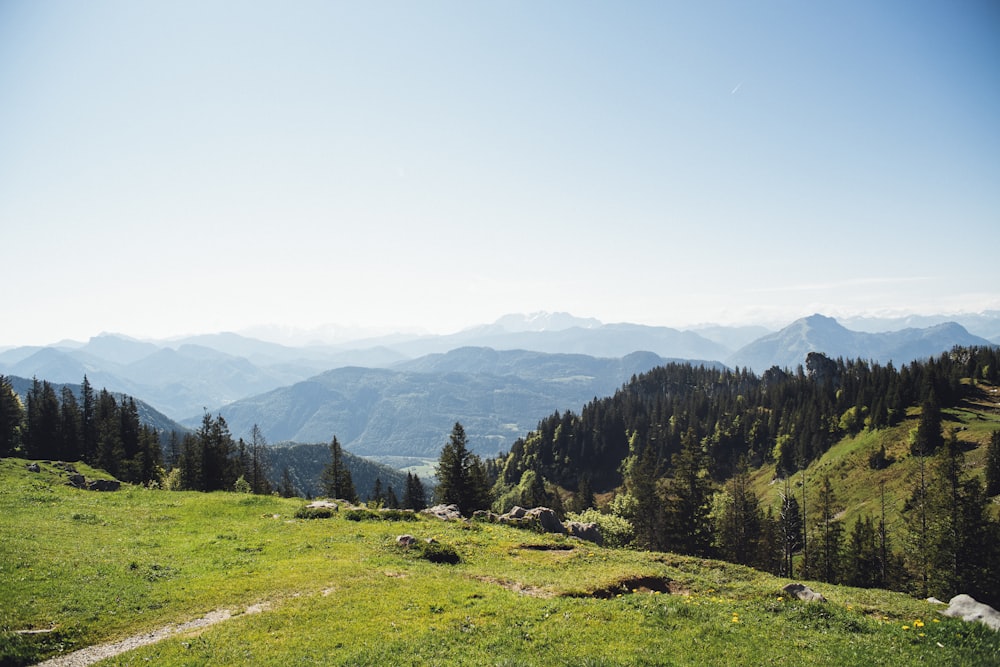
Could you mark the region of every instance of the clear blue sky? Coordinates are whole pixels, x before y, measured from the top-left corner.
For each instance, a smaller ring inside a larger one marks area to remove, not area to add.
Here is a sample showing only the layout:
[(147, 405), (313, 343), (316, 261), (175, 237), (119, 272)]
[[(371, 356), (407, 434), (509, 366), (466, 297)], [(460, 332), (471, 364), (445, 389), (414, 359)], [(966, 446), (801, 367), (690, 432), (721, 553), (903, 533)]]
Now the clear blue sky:
[(0, 0), (0, 250), (3, 260), (1, 345), (85, 339), (103, 330), (148, 337), (236, 329), (263, 323), (308, 327), (326, 323), (449, 332), (512, 312), (566, 311), (603, 320), (682, 326), (703, 322), (783, 322), (808, 314), (954, 313), (1000, 308), (1000, 5), (991, 1), (685, 2), (295, 2)]

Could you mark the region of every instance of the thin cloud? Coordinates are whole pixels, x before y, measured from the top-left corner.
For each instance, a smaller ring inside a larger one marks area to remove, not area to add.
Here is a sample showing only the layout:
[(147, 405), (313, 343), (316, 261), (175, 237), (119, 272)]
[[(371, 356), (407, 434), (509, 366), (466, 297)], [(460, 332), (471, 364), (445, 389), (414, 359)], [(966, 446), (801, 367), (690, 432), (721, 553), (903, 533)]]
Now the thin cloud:
[(839, 281), (834, 281), (819, 283), (807, 283), (770, 287), (752, 288), (745, 291), (753, 293), (776, 293), (833, 290), (858, 287), (870, 287), (882, 285), (891, 285), (910, 284), (930, 281), (934, 278), (923, 276), (915, 276), (913, 277), (886, 277), (858, 278)]

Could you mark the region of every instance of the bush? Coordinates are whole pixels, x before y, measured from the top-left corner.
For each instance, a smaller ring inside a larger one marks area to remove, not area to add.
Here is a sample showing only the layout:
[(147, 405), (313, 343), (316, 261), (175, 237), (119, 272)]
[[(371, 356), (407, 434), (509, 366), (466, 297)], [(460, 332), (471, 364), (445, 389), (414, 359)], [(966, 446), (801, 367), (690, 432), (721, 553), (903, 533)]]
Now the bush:
[(327, 507), (305, 507), (305, 506), (296, 511), (295, 518), (304, 519), (320, 519), (331, 518), (334, 513), (334, 509)]
[(567, 521), (577, 521), (583, 523), (596, 523), (604, 540), (604, 547), (623, 548), (631, 545), (634, 538), (634, 529), (632, 523), (623, 517), (612, 514), (605, 514), (595, 509), (591, 508), (579, 513), (567, 513)]
[(353, 521), (375, 520), (398, 521), (416, 521), (417, 517), (415, 513), (404, 510), (391, 509), (389, 510), (374, 510), (361, 508), (359, 509), (351, 509), (344, 512), (344, 518)]
[(453, 546), (434, 542), (418, 542), (414, 546), (418, 548), (420, 557), (433, 563), (456, 564), (461, 561), (460, 555)]

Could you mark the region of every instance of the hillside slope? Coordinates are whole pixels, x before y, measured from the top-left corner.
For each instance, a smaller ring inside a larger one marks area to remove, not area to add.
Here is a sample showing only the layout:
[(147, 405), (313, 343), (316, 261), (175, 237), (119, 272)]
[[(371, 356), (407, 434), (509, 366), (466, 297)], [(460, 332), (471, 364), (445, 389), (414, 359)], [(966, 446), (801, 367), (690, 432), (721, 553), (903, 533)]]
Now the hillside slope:
[[(717, 561), (612, 549), (499, 525), (467, 524), (418, 517), (415, 521), (352, 521), (342, 516), (314, 521), (294, 518), (303, 501), (225, 493), (170, 492), (131, 487), (116, 493), (94, 493), (69, 488), (55, 467), (44, 463), (40, 473), (27, 472), (23, 460), (5, 459), (0, 466), (0, 658), (0, 664), (17, 667), (93, 645), (212, 617), (221, 623), (191, 623), (184, 632), (122, 654), (113, 664), (284, 666), (306, 662), (335, 665), (433, 664), (574, 665), (803, 665), (999, 664), (1000, 633), (937, 614), (939, 607), (898, 594), (812, 583), (830, 602), (809, 604), (791, 600), (779, 590), (786, 580)], [(460, 558), (455, 565), (431, 562), (425, 549), (395, 546), (399, 533), (431, 538)]]

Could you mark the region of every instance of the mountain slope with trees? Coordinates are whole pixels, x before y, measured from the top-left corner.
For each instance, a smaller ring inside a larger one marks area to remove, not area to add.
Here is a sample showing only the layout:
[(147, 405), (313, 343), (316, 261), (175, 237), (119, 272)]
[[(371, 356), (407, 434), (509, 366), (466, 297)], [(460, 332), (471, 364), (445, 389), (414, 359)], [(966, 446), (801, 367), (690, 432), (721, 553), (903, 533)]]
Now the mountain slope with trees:
[[(897, 588), (944, 597), (965, 591), (998, 602), (1000, 581), (987, 563), (997, 562), (1000, 529), (983, 486), (988, 451), (1000, 437), (1000, 400), (997, 393), (999, 351), (993, 347), (959, 348), (935, 358), (901, 367), (829, 358), (813, 351), (795, 372), (772, 367), (760, 376), (745, 370), (718, 370), (673, 363), (641, 375), (610, 397), (589, 402), (579, 414), (565, 412), (541, 421), (536, 430), (515, 442), (509, 453), (494, 462), (496, 511), (526, 494), (530, 485), (541, 488), (546, 501), (582, 511), (592, 504), (579, 498), (604, 493), (603, 514), (630, 522), (632, 542), (640, 547), (706, 556), (716, 555), (778, 573)], [(863, 444), (864, 467), (893, 482), (888, 507), (877, 483), (852, 489), (852, 479), (864, 477), (840, 452)], [(847, 568), (871, 558), (875, 569)]]

